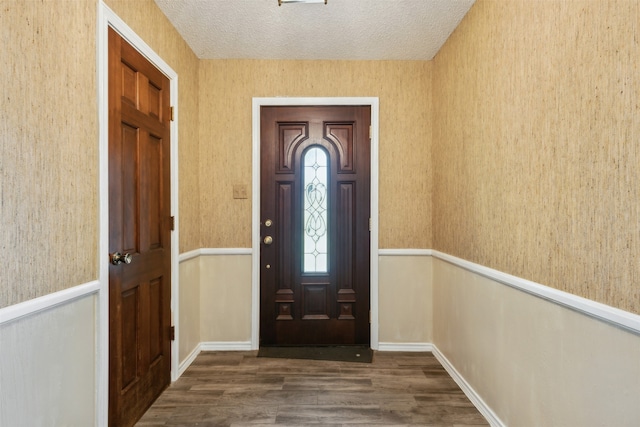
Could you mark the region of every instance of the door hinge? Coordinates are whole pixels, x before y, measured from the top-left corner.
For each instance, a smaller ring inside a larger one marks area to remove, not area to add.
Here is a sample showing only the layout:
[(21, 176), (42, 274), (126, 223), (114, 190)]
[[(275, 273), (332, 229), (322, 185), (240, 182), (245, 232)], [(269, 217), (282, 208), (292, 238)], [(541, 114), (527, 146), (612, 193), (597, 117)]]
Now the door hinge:
[(372, 323), (371, 318), (371, 310), (369, 310), (369, 323)]
[(372, 137), (372, 127), (370, 124), (369, 129), (369, 139), (373, 138)]
[(174, 107), (172, 106), (170, 106), (170, 121), (174, 121)]
[(369, 218), (369, 230), (371, 233), (372, 229), (372, 218)]
[(175, 326), (171, 326), (170, 329), (170, 339), (171, 341), (175, 341)]
[(175, 230), (175, 216), (171, 216), (170, 219), (170, 230), (173, 231)]

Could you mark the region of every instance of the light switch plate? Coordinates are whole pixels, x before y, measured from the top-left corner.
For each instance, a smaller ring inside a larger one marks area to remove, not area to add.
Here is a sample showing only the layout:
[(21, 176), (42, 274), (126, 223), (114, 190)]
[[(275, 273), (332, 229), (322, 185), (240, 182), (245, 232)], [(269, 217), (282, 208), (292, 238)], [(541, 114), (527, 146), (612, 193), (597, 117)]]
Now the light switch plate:
[(234, 184), (233, 187), (233, 198), (236, 199), (246, 199), (248, 198), (247, 189), (246, 185), (242, 184)]

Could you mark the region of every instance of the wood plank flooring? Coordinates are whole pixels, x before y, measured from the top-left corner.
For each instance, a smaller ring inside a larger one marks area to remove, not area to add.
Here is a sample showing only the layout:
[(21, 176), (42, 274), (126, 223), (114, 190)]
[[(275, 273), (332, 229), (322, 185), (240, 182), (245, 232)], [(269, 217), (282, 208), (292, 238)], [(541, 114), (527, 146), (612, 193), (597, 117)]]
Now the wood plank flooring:
[(359, 363), (261, 358), (254, 352), (202, 352), (179, 380), (172, 384), (158, 399), (136, 425), (141, 426), (249, 426), (254, 427), (279, 425), (296, 426), (443, 426), (488, 426), (486, 421), (431, 353), (375, 352), (372, 364)]

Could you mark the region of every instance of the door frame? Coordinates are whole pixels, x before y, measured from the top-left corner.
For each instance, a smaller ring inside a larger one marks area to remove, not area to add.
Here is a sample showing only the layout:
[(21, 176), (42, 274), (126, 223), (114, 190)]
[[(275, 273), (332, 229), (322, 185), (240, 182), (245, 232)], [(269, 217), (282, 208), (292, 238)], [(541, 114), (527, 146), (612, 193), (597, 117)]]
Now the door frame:
[(178, 161), (178, 75), (156, 52), (101, 0), (97, 9), (97, 86), (99, 141), (98, 167), (99, 207), (98, 213), (99, 235), (98, 265), (100, 288), (96, 310), (97, 314), (96, 373), (96, 426), (108, 426), (109, 366), (109, 212), (108, 141), (109, 121), (108, 88), (108, 27), (112, 28), (125, 40), (146, 58), (170, 80), (170, 103), (174, 109), (174, 116), (170, 128), (170, 156), (171, 214), (175, 219), (175, 228), (171, 235), (171, 321), (175, 328), (175, 340), (171, 342), (171, 383), (178, 378), (179, 360), (179, 300), (179, 264)]
[(371, 107), (371, 196), (370, 275), (370, 347), (376, 351), (379, 347), (378, 292), (378, 224), (379, 156), (379, 97), (286, 97), (266, 98), (254, 97), (252, 101), (252, 293), (251, 348), (255, 350), (259, 348), (260, 290), (260, 202), (261, 198), (260, 147), (260, 123), (262, 106), (329, 106), (333, 105), (348, 106), (362, 105)]

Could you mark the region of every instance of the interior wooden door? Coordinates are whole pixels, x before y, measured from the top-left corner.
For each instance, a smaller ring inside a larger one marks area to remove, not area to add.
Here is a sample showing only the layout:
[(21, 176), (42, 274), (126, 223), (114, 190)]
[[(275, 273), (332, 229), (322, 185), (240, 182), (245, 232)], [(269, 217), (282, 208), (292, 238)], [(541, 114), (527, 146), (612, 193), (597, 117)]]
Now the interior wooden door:
[(109, 28), (109, 246), (110, 258), (109, 283), (109, 335), (110, 356), (109, 369), (109, 426), (132, 426), (170, 383), (171, 226), (170, 219), (170, 129), (169, 80), (137, 51)]
[(261, 107), (261, 270), (260, 345), (370, 345), (369, 311), (370, 307), (370, 137), (370, 106), (320, 106), (316, 107)]

